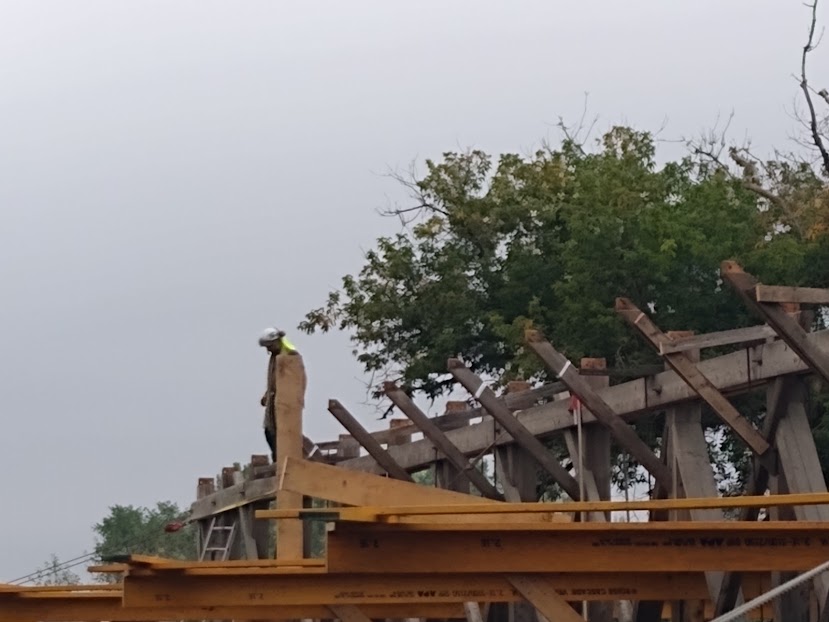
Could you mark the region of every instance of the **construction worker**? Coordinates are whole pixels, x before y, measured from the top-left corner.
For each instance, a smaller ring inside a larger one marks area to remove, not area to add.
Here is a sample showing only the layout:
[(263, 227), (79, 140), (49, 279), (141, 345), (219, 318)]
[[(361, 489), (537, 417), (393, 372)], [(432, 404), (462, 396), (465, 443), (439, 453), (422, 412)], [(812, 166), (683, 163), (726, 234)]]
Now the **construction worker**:
[(284, 331), (273, 328), (267, 328), (259, 338), (259, 345), (267, 349), (270, 354), (267, 376), (266, 390), (259, 403), (265, 408), (263, 426), (266, 440), (271, 450), (272, 459), (276, 463), (276, 419), (275, 415), (276, 401), (276, 379), (277, 375), (276, 358), (278, 354), (298, 354), (296, 348), (286, 339)]

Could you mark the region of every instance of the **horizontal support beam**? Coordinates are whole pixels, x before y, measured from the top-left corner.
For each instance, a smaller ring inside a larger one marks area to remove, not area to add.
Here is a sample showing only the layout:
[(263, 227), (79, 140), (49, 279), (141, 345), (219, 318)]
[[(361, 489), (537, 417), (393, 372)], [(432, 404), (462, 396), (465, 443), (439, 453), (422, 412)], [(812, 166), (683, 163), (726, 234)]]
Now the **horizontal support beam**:
[(793, 303), (806, 304), (829, 305), (829, 289), (804, 287), (771, 286), (769, 285), (757, 284), (754, 290), (754, 297), (757, 302), (776, 303)]
[[(514, 602), (522, 600), (520, 593), (512, 586), (506, 576), (490, 573), (470, 573), (450, 575), (432, 573), (425, 575), (376, 574), (330, 575), (309, 580), (298, 577), (270, 576), (265, 577), (233, 576), (154, 576), (129, 578), (125, 581), (124, 602), (127, 607), (153, 607), (162, 604), (166, 607), (194, 607), (221, 604), (225, 606), (248, 605), (253, 601), (259, 606), (301, 605), (315, 603), (363, 606), (385, 604), (423, 605), (439, 603), (488, 602)], [(574, 600), (614, 600), (622, 598), (707, 597), (703, 574), (683, 572), (646, 575), (597, 573), (539, 574), (539, 578), (547, 580), (562, 597)]]
[[(43, 622), (69, 622), (80, 620), (87, 622), (143, 622), (151, 620), (290, 620), (307, 618), (318, 619), (329, 619), (333, 617), (332, 613), (327, 607), (320, 605), (286, 605), (252, 606), (247, 603), (236, 606), (206, 606), (200, 607), (172, 606), (161, 601), (146, 607), (122, 607), (122, 595), (119, 590), (116, 594), (103, 597), (65, 596), (34, 597), (28, 596), (11, 599), (0, 599), (0, 622), (38, 621)], [(464, 617), (463, 605), (459, 603), (436, 603), (408, 604), (393, 603), (389, 604), (372, 604), (361, 606), (361, 610), (372, 619), (413, 617), (458, 619)]]
[(670, 523), (604, 523), (556, 524), (554, 528), (488, 531), (449, 523), (444, 526), (433, 525), (434, 531), (412, 526), (368, 526), (342, 522), (327, 536), (328, 571), (339, 573), (435, 573), (463, 573), (474, 567), (497, 573), (605, 572), (612, 573), (644, 572), (745, 571), (805, 571), (829, 559), (829, 523), (768, 523), (739, 524), (735, 522), (685, 523)]
[(755, 326), (716, 332), (670, 340), (659, 344), (659, 354), (665, 354), (697, 350), (756, 341), (761, 341), (777, 337), (776, 331), (768, 325)]
[[(478, 503), (450, 506), (435, 505), (429, 506), (408, 505), (402, 506), (370, 506), (328, 509), (258, 510), (255, 517), (266, 519), (297, 518), (304, 516), (329, 517), (333, 520), (379, 522), (393, 522), (406, 517), (418, 520), (427, 516), (451, 516), (451, 523), (463, 522), (458, 519), (459, 515), (469, 516), (473, 515), (490, 516), (502, 515), (513, 517), (524, 514), (537, 514), (627, 511), (659, 511), (707, 509), (760, 508), (815, 505), (829, 505), (829, 492), (794, 494), (661, 499), (622, 501), (550, 502), (483, 504)], [(577, 528), (585, 529), (583, 524)]]

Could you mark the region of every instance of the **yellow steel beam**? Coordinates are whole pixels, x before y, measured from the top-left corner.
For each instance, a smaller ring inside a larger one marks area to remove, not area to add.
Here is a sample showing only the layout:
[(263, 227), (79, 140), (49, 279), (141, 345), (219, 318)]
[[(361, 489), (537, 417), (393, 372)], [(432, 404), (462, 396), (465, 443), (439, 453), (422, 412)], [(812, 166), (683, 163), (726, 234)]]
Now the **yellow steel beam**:
[(287, 572), (314, 572), (325, 568), (326, 564), (325, 559), (302, 559), (296, 560), (276, 559), (230, 560), (221, 561), (215, 560), (195, 561), (136, 555), (129, 555), (122, 558), (124, 567), (130, 570), (145, 569), (185, 570), (196, 569), (223, 568), (266, 568), (274, 571), (283, 570)]
[[(258, 606), (254, 605), (193, 607), (171, 606), (162, 603), (147, 607), (123, 607), (121, 591), (111, 594), (97, 594), (93, 597), (85, 595), (52, 595), (48, 596), (29, 594), (13, 598), (0, 598), (0, 622), (70, 622), (74, 621), (95, 622), (138, 622), (156, 620), (286, 620), (307, 618), (328, 619), (335, 617), (330, 609), (322, 605), (276, 606)], [(372, 604), (361, 606), (360, 610), (372, 619), (413, 617), (436, 618), (464, 618), (463, 604), (457, 603), (389, 604)]]
[(829, 559), (829, 522), (774, 522), (752, 523), (734, 522), (596, 523), (553, 523), (546, 526), (519, 525), (515, 530), (486, 530), (480, 525), (428, 525), (368, 526), (355, 523), (342, 523), (328, 535), (328, 572), (357, 573), (399, 572), (414, 573), (466, 573), (471, 568), (494, 573), (565, 572), (654, 572), (732, 570), (737, 571), (796, 571), (809, 569)]
[(342, 508), (326, 510), (315, 509), (299, 510), (258, 510), (255, 517), (266, 519), (294, 518), (302, 516), (327, 518), (333, 520), (384, 522), (403, 522), (412, 517), (433, 516), (437, 515), (510, 514), (515, 515), (541, 513), (545, 514), (558, 513), (623, 511), (645, 510), (649, 511), (755, 507), (770, 507), (829, 504), (829, 492), (812, 493), (704, 498), (690, 498), (632, 501), (605, 501), (546, 503), (488, 503), (381, 506), (369, 506)]
[[(441, 575), (433, 573), (425, 575), (395, 574), (333, 574), (313, 576), (225, 574), (221, 576), (188, 574), (180, 575), (160, 573), (154, 575), (126, 577), (124, 587), (124, 604), (128, 607), (146, 607), (261, 606), (276, 606), (314, 604), (337, 605), (359, 605), (405, 603), (411, 604), (481, 602), (513, 602), (523, 599), (507, 576), (491, 573), (470, 573)], [(537, 574), (537, 578), (548, 581), (558, 595), (568, 600), (587, 600), (707, 598), (707, 588), (702, 573), (571, 573), (567, 574)]]

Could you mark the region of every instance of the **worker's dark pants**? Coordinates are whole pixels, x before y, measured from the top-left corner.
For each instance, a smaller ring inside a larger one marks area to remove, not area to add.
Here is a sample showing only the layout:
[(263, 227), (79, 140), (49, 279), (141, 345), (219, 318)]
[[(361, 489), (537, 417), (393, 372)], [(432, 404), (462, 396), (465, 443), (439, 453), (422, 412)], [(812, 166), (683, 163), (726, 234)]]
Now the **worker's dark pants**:
[(276, 455), (275, 433), (265, 427), (264, 433), (265, 431), (265, 436), (268, 444), (270, 448), (273, 462), (277, 461), (276, 460)]

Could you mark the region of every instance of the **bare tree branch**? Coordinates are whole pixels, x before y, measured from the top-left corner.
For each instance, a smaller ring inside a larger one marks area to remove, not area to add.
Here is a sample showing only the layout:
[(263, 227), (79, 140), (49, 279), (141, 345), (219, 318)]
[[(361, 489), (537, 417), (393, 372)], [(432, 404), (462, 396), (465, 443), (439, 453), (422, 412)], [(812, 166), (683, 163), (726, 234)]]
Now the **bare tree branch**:
[(807, 55), (817, 47), (817, 43), (814, 43), (814, 38), (817, 22), (817, 10), (818, 0), (815, 0), (812, 4), (808, 5), (811, 9), (811, 19), (808, 39), (806, 45), (804, 45), (801, 58), (801, 67), (800, 86), (805, 98), (809, 113), (809, 127), (814, 145), (818, 150), (821, 157), (824, 173), (829, 177), (829, 152), (824, 143), (820, 130), (815, 107), (807, 78)]

